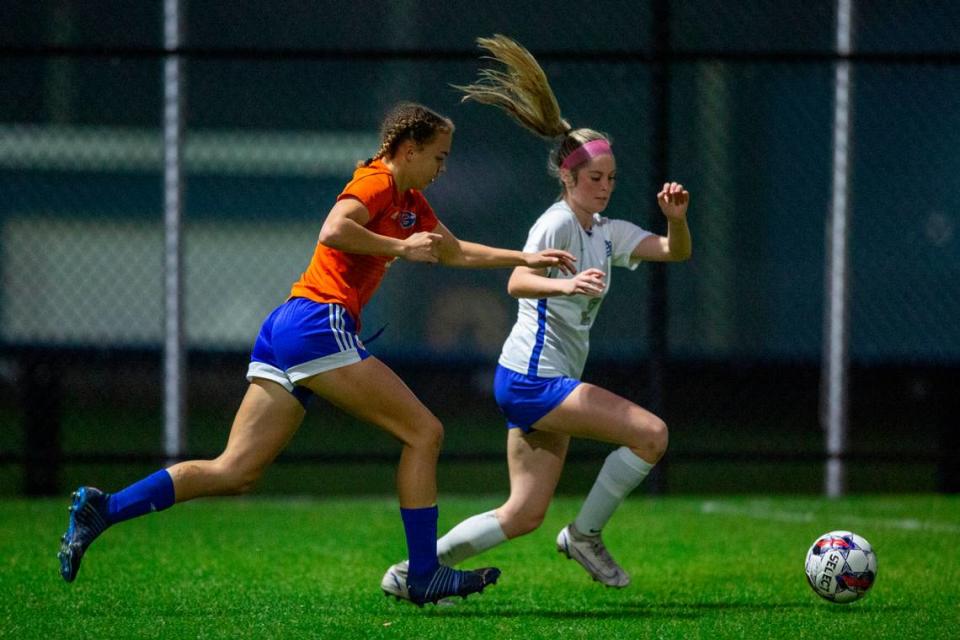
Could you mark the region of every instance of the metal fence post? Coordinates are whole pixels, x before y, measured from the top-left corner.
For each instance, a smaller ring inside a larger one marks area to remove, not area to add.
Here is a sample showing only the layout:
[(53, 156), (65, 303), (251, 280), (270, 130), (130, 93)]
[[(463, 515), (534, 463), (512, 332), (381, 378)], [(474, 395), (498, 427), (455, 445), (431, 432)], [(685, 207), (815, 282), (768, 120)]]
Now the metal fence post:
[(178, 51), (182, 37), (183, 24), (179, 0), (164, 0), (164, 42), (165, 48), (163, 89), (164, 93), (163, 132), (164, 146), (164, 234), (165, 238), (164, 279), (165, 310), (164, 331), (164, 451), (168, 462), (176, 461), (183, 454), (185, 430), (185, 407), (184, 394), (185, 354), (183, 334), (182, 247), (181, 243), (183, 130), (183, 80), (181, 55)]
[[(824, 331), (824, 358), (822, 370), (821, 420), (825, 432), (827, 461), (825, 475), (825, 494), (831, 498), (845, 494), (845, 471), (843, 457), (846, 451), (848, 386), (849, 290), (848, 264), (849, 260), (849, 199), (851, 103), (850, 97), (851, 63), (842, 58), (835, 66), (832, 177), (832, 200), (827, 222), (827, 252)], [(852, 14), (852, 0), (837, 0), (836, 39), (838, 56), (848, 56), (851, 51)]]

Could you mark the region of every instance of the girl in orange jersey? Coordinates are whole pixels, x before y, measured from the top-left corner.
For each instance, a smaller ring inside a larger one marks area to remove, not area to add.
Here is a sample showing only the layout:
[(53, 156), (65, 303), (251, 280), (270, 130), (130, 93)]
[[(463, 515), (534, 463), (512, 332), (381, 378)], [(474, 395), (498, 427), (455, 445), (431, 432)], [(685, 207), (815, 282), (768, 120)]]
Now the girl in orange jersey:
[(366, 351), (357, 333), (361, 311), (378, 286), (389, 262), (397, 258), (469, 268), (526, 266), (535, 269), (556, 268), (573, 273), (572, 255), (564, 251), (546, 250), (530, 254), (461, 241), (440, 223), (421, 191), (442, 173), (450, 151), (454, 126), (450, 120), (419, 104), (400, 103), (387, 115), (382, 127), (382, 144), (375, 156), (360, 165), (324, 221), (312, 260), (291, 291), (289, 299), (266, 318), (254, 346), (247, 375), (250, 384), (235, 417), (225, 449), (217, 459), (185, 461), (159, 471), (112, 495), (91, 487), (80, 487), (73, 495), (67, 532), (63, 535), (59, 554), (61, 577), (73, 582), (87, 547), (110, 525), (201, 496), (227, 495), (248, 492), (298, 429), (306, 413), (301, 400), (312, 393), (395, 436), (403, 446), (397, 473), (397, 488), (410, 561), (406, 598), (419, 605), (451, 596), (478, 592), (498, 579), (499, 569), (456, 570), (438, 564), (436, 551), (437, 511), (436, 465), (443, 434), (442, 425), (389, 367)]

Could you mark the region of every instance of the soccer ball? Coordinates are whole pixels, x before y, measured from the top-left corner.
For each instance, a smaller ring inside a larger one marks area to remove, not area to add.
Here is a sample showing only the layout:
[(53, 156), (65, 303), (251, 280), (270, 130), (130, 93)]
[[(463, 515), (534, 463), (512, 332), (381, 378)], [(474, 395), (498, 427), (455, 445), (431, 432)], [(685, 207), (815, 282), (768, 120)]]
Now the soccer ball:
[(820, 536), (809, 549), (806, 556), (805, 571), (809, 584), (815, 593), (823, 598), (836, 603), (849, 603), (863, 597), (873, 585), (877, 574), (877, 558), (869, 542), (857, 534), (847, 531), (831, 531)]

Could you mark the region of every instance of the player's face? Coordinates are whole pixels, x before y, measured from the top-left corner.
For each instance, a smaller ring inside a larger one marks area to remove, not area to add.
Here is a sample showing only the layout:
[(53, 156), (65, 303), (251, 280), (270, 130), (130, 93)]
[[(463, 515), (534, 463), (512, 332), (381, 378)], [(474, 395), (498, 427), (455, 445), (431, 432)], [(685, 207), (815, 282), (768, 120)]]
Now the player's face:
[(441, 175), (445, 170), (445, 162), (450, 153), (452, 142), (452, 132), (438, 132), (433, 140), (416, 150), (412, 162), (412, 169), (417, 183), (415, 188), (423, 189)]
[(605, 210), (614, 189), (616, 178), (616, 163), (613, 155), (603, 155), (592, 158), (580, 168), (577, 174), (576, 184), (567, 187), (569, 200), (575, 208), (588, 213), (598, 213)]

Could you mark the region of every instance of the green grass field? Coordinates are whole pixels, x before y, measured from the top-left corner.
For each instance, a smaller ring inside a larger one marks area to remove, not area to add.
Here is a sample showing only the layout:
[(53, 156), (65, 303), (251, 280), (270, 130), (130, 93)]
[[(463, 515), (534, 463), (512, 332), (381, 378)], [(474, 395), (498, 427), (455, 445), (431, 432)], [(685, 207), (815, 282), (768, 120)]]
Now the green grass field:
[[(57, 576), (56, 549), (66, 522), (66, 500), (0, 500), (0, 638), (45, 638), (549, 638), (957, 638), (960, 625), (960, 500), (954, 497), (921, 495), (846, 498), (631, 498), (616, 515), (604, 535), (610, 550), (633, 576), (633, 585), (617, 592), (594, 584), (578, 565), (554, 552), (554, 535), (576, 512), (579, 499), (557, 498), (542, 529), (493, 550), (468, 564), (500, 566), (504, 573), (498, 585), (454, 606), (418, 608), (383, 596), (378, 583), (385, 568), (405, 554), (396, 501), (391, 498), (298, 499), (244, 498), (199, 501), (117, 526), (91, 546), (76, 582), (68, 585)], [(867, 536), (879, 555), (878, 581), (865, 599), (850, 605), (837, 605), (818, 599), (807, 586), (802, 569), (806, 549), (818, 534), (843, 527)], [(473, 513), (497, 506), (498, 497), (446, 497), (441, 502), (441, 531)]]

